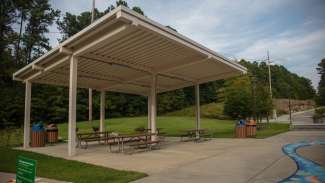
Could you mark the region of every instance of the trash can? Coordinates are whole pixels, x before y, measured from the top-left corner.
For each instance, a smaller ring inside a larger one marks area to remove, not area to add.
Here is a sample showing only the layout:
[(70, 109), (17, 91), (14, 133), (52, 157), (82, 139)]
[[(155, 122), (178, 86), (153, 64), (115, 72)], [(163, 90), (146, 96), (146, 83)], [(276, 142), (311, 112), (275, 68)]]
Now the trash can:
[(58, 142), (58, 129), (56, 125), (57, 124), (49, 124), (47, 127), (46, 131), (47, 135), (47, 142), (50, 143), (54, 143)]
[(256, 137), (256, 121), (252, 120), (251, 120), (247, 123), (246, 124), (246, 136), (249, 137)]
[(44, 147), (45, 145), (46, 136), (44, 127), (42, 124), (34, 124), (32, 127), (31, 143), (31, 147)]
[(236, 125), (235, 130), (235, 134), (236, 138), (246, 138), (246, 132), (245, 121), (243, 120), (239, 120)]

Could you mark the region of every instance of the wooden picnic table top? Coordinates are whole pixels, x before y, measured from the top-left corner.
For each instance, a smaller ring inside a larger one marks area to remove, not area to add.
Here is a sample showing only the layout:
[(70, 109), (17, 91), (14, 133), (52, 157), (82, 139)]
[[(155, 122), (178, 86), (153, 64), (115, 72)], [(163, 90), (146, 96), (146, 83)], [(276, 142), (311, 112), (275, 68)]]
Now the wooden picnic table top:
[(206, 129), (186, 129), (182, 131), (190, 132), (194, 132), (199, 131), (199, 132), (206, 131), (208, 130)]
[(77, 133), (77, 135), (95, 135), (99, 134), (112, 133), (112, 131), (104, 131), (102, 132), (89, 132), (81, 133)]
[[(161, 130), (165, 128), (156, 128), (157, 130)], [(151, 128), (145, 128), (145, 130), (151, 130)]]
[(141, 137), (146, 136), (157, 135), (157, 133), (140, 133), (136, 134), (121, 134), (114, 137), (118, 138), (122, 138), (135, 137)]

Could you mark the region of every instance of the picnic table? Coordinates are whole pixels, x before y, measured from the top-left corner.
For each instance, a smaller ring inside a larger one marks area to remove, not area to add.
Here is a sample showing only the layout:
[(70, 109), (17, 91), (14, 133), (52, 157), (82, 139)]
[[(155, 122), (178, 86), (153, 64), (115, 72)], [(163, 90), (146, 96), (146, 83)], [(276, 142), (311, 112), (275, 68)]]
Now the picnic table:
[(183, 134), (181, 136), (181, 140), (182, 142), (184, 137), (185, 137), (191, 140), (200, 140), (196, 138), (197, 133), (198, 133), (200, 138), (201, 138), (201, 136), (205, 137), (209, 134), (207, 134), (208, 130), (206, 129), (185, 129), (187, 130), (182, 130)]
[(111, 135), (111, 131), (105, 131), (103, 132), (99, 132), (81, 133), (77, 133), (77, 146), (82, 148), (82, 142), (84, 142), (84, 148), (87, 148), (88, 146), (88, 142), (91, 142), (98, 141), (99, 145), (103, 140), (105, 144), (109, 144), (113, 142), (112, 141), (114, 142), (115, 137)]
[(137, 134), (133, 134), (119, 135), (115, 137), (117, 140), (119, 148), (119, 152), (124, 152), (124, 145), (125, 143), (134, 142), (140, 142), (142, 143), (133, 144), (130, 146), (146, 145), (156, 143), (160, 143), (157, 141), (151, 141), (151, 136), (156, 135), (158, 135), (158, 133), (141, 133)]
[[(149, 128), (142, 128), (141, 131), (139, 129), (138, 132), (144, 132), (151, 133), (151, 130), (153, 129)], [(162, 128), (156, 128), (156, 131), (159, 135), (160, 133), (163, 129), (164, 128)]]
[(85, 150), (88, 146), (89, 141), (90, 142), (94, 142), (98, 141), (98, 143), (104, 142), (105, 145), (109, 145), (109, 149), (110, 153), (112, 150), (111, 146), (117, 144), (118, 146), (118, 152), (124, 152), (124, 149), (125, 143), (134, 143), (129, 146), (136, 148), (144, 146), (149, 147), (151, 150), (151, 146), (158, 144), (160, 144), (160, 139), (155, 140), (151, 140), (152, 135), (158, 135), (158, 133), (152, 133), (148, 132), (133, 134), (121, 134), (113, 133), (110, 131), (106, 131), (104, 132), (80, 133), (77, 134), (77, 147), (85, 148)]

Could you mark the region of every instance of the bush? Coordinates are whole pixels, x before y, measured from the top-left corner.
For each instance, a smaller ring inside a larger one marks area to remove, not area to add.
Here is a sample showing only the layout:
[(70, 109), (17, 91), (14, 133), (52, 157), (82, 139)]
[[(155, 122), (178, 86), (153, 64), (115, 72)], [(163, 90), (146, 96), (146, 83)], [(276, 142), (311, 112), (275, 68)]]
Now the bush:
[(325, 107), (316, 109), (315, 110), (313, 117), (314, 123), (323, 123), (325, 118)]

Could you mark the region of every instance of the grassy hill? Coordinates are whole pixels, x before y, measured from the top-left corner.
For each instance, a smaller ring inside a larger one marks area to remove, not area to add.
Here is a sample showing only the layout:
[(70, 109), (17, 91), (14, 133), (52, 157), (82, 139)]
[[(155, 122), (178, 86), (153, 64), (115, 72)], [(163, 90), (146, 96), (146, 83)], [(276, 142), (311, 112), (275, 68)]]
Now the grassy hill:
[[(201, 117), (206, 118), (214, 118), (223, 119), (227, 119), (227, 115), (226, 117), (223, 113), (223, 107), (224, 109), (223, 103), (211, 103), (207, 104), (201, 105)], [(183, 109), (171, 112), (165, 114), (165, 116), (195, 116), (195, 106), (191, 106)]]

